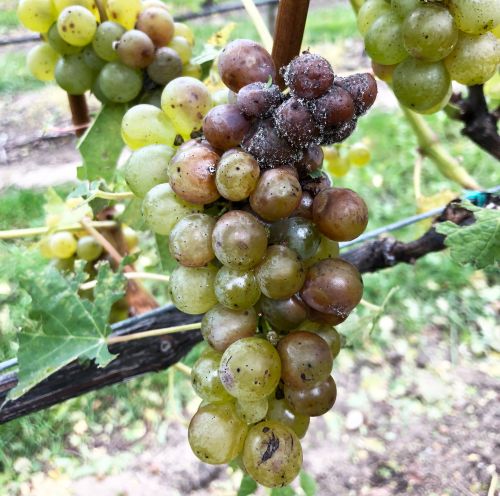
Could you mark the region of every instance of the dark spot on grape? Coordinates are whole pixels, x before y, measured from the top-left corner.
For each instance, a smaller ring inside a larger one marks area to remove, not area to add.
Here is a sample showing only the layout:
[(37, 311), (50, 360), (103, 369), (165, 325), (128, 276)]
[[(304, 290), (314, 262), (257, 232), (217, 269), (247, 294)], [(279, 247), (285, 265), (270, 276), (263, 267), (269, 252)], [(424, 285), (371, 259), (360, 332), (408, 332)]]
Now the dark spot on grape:
[(271, 429), (268, 427), (264, 427), (263, 430), (264, 433), (266, 433)]
[(239, 373), (241, 369), (239, 367), (235, 370)]
[(261, 458), (261, 463), (263, 463), (270, 459), (279, 448), (280, 443), (279, 438), (278, 439), (272, 431), (271, 436), (271, 437), (268, 442), (266, 450), (263, 454)]

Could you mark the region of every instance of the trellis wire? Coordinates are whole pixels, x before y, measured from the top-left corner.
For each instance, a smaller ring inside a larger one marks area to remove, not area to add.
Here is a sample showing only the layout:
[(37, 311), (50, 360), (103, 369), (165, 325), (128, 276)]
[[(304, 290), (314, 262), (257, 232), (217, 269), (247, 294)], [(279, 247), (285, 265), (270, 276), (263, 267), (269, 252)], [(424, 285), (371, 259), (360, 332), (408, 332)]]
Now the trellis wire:
[[(407, 217), (396, 222), (386, 225), (363, 234), (351, 241), (338, 243), (341, 249), (348, 247), (366, 240), (374, 238), (384, 233), (389, 232), (411, 225), (420, 221), (439, 214), (445, 209), (446, 204), (423, 213)], [(492, 193), (494, 194), (500, 191), (500, 185), (499, 185), (483, 192), (472, 191), (464, 195), (462, 199), (469, 200), (476, 200), (476, 203), (481, 207), (484, 203), (484, 197), (486, 193)]]
[[(190, 12), (176, 16), (174, 16), (175, 21), (180, 22), (201, 18), (208, 17), (219, 14), (224, 14), (230, 12), (244, 9), (242, 2), (234, 2), (217, 6), (213, 6), (207, 7), (198, 12)], [(4, 46), (18, 44), (40, 41), (41, 39), (39, 35), (33, 34), (25, 35), (14, 38), (8, 38), (0, 39), (0, 46)], [(277, 5), (280, 0), (255, 0), (254, 4), (258, 7)]]

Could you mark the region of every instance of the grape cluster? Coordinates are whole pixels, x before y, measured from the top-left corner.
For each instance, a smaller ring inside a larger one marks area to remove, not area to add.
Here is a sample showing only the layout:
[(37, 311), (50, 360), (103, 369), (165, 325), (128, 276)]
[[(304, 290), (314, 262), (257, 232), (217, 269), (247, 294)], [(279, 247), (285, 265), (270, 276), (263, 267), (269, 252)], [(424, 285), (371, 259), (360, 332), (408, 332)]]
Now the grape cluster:
[(369, 163), (371, 159), (371, 150), (369, 145), (362, 140), (347, 146), (345, 143), (332, 145), (323, 148), (324, 158), (324, 169), (331, 175), (335, 177), (342, 177), (346, 175), (352, 167), (363, 167)]
[(500, 20), (500, 5), (498, 0), (450, 0), (429, 2), (422, 0), (367, 0), (362, 6), (358, 15), (358, 27), (364, 37), (366, 50), (373, 62), (374, 71), (380, 78), (392, 83), (394, 93), (402, 104), (415, 111), (426, 114), (437, 112), (447, 104), (452, 93), (451, 80), (466, 85), (476, 85), (485, 83), (494, 75), (500, 60), (500, 45), (498, 41)]
[[(352, 190), (332, 187), (322, 170), (323, 154), (320, 144), (340, 141), (354, 130), (356, 119), (372, 105), (376, 92), (375, 80), (368, 74), (357, 74), (346, 78), (336, 77), (326, 59), (305, 52), (282, 70), (290, 90), (283, 92), (272, 82), (277, 72), (271, 57), (259, 44), (245, 39), (231, 42), (218, 56), (219, 75), (231, 91), (231, 102), (212, 107), (203, 118), (203, 137), (187, 140), (175, 149), (163, 143), (148, 143), (134, 151), (123, 172), (132, 191), (142, 199), (142, 213), (148, 225), (156, 233), (167, 235), (170, 253), (179, 264), (170, 275), (170, 295), (175, 307), (189, 314), (205, 314), (200, 328), (207, 345), (192, 371), (192, 385), (203, 401), (189, 426), (189, 442), (196, 456), (208, 463), (219, 465), (238, 458), (245, 471), (261, 484), (270, 487), (288, 485), (296, 476), (303, 460), (300, 439), (305, 435), (310, 417), (322, 415), (332, 407), (336, 398), (336, 386), (331, 374), (333, 361), (340, 349), (340, 337), (333, 326), (344, 321), (362, 298), (363, 283), (356, 267), (339, 258), (338, 242), (356, 238), (365, 228), (369, 217), (365, 202)], [(182, 134), (186, 137), (198, 126), (192, 108), (201, 98), (185, 100), (182, 107), (176, 102), (163, 108), (190, 115)], [(165, 87), (162, 100), (167, 96), (174, 81)], [(182, 119), (171, 118), (178, 127)]]
[(104, 8), (108, 20), (101, 19), (95, 0), (20, 0), (17, 12), (21, 23), (29, 29), (40, 33), (44, 41), (29, 52), (27, 59), (28, 68), (35, 77), (43, 81), (55, 80), (60, 87), (72, 95), (81, 95), (90, 90), (103, 103), (125, 103), (138, 98), (146, 87), (147, 91), (142, 97), (147, 100), (154, 100), (156, 88), (165, 86), (170, 81), (182, 75), (200, 77), (201, 67), (190, 62), (194, 37), (188, 25), (175, 22), (164, 3), (158, 0), (106, 0)]

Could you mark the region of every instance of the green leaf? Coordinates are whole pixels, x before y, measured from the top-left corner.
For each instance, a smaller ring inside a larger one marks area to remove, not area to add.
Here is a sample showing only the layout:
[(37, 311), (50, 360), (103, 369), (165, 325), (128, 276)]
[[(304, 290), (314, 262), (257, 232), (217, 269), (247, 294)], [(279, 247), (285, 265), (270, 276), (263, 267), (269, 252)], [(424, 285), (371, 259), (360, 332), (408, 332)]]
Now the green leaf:
[(121, 136), (121, 122), (126, 109), (126, 105), (104, 105), (91, 126), (79, 142), (78, 147), (83, 159), (83, 164), (77, 170), (78, 179), (92, 181), (98, 179), (103, 179), (108, 182), (112, 181), (114, 177), (118, 159), (123, 148), (123, 142)]
[(155, 234), (156, 245), (162, 268), (165, 272), (170, 273), (176, 268), (178, 264), (175, 259), (171, 256), (169, 248), (169, 237), (163, 235)]
[(294, 489), (288, 486), (284, 487), (274, 488), (271, 491), (271, 496), (297, 496), (297, 494)]
[(63, 198), (60, 197), (54, 189), (50, 188), (45, 192), (45, 198), (46, 202), (44, 206), (45, 215), (50, 227), (52, 228), (61, 227), (80, 222), (83, 218), (89, 214), (89, 208), (86, 203), (82, 203), (74, 207), (70, 207)]
[(317, 491), (317, 485), (315, 479), (308, 473), (303, 470), (300, 473), (300, 486), (303, 490), (306, 496), (315, 496)]
[(144, 218), (142, 215), (142, 199), (138, 198), (134, 198), (128, 202), (123, 213), (119, 216), (119, 220), (123, 223), (126, 224), (136, 230), (145, 230), (145, 223)]
[(257, 483), (252, 479), (252, 477), (247, 474), (244, 474), (238, 491), (237, 496), (248, 496), (254, 494), (258, 487)]
[(201, 64), (212, 61), (216, 59), (220, 51), (214, 46), (209, 44), (205, 44), (202, 52), (191, 60), (191, 63), (196, 64)]
[(466, 226), (459, 226), (449, 221), (436, 225), (437, 232), (446, 235), (445, 243), (450, 249), (450, 257), (458, 264), (462, 264), (471, 263), (475, 268), (480, 269), (499, 262), (500, 258), (500, 210), (482, 208), (474, 206), (469, 202), (463, 202), (463, 207), (474, 213), (475, 221), (472, 225)]
[(29, 270), (20, 275), (19, 286), (31, 296), (31, 309), (18, 336), (19, 342), (18, 362), (19, 366), (19, 383), (9, 395), (10, 400), (20, 397), (37, 384), (53, 373), (77, 358), (94, 360), (99, 367), (105, 366), (116, 357), (108, 352), (106, 338), (110, 331), (108, 319), (112, 304), (124, 295), (124, 276), (120, 273), (114, 273), (106, 262), (99, 267), (93, 302), (79, 297), (78, 292), (80, 286), (86, 277), (83, 263), (76, 266), (74, 275), (66, 277), (52, 266), (47, 266), (42, 270)]
[(313, 171), (308, 174), (310, 178), (314, 179), (319, 178), (321, 178), (323, 175), (323, 171), (321, 170), (315, 170), (317, 171)]

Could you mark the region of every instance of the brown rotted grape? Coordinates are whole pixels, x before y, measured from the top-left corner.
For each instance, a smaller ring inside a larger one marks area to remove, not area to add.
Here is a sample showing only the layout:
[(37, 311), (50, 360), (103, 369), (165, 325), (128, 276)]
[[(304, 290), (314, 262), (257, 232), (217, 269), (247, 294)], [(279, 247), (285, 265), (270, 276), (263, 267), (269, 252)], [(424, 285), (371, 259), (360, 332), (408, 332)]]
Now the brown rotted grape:
[(229, 43), (221, 52), (218, 59), (218, 67), (219, 73), (225, 85), (235, 92), (237, 92), (243, 87), (254, 82), (261, 82), (266, 83), (270, 77), (274, 80), (276, 76), (276, 70), (271, 55), (260, 45), (252, 40), (242, 39), (238, 39)]
[(276, 128), (279, 134), (290, 142), (294, 146), (298, 148), (303, 148), (318, 140), (321, 133), (320, 127), (314, 119), (313, 116), (305, 104), (304, 104), (296, 98), (292, 97), (282, 104), (275, 110), (273, 115)]
[(307, 191), (303, 191), (300, 202), (297, 208), (292, 212), (291, 216), (302, 217), (309, 220), (312, 220), (312, 212), (313, 198), (311, 194)]
[(300, 176), (306, 176), (322, 168), (324, 158), (324, 154), (321, 146), (314, 144), (310, 144), (304, 152), (303, 158), (296, 164), (296, 166)]
[(286, 401), (290, 406), (293, 412), (303, 415), (312, 416), (321, 416), (328, 412), (333, 406), (335, 402), (337, 394), (337, 388), (334, 380), (331, 376), (310, 389), (301, 389), (285, 386), (284, 391)]
[(170, 42), (174, 35), (174, 21), (171, 15), (166, 9), (159, 7), (151, 6), (142, 11), (138, 17), (135, 28), (147, 34), (151, 39), (156, 47), (161, 47), (165, 46)]
[(252, 123), (242, 114), (237, 106), (233, 104), (223, 104), (212, 108), (205, 117), (203, 123), (203, 132), (205, 137), (211, 145), (218, 149), (226, 151), (239, 145), (241, 141), (248, 132)]
[(354, 102), (356, 115), (359, 116), (365, 113), (373, 104), (377, 95), (377, 84), (375, 79), (370, 73), (360, 73), (345, 77), (335, 79), (335, 85), (339, 86), (349, 92), (352, 97)]
[(284, 80), (289, 87), (293, 95), (299, 98), (311, 99), (320, 97), (328, 91), (334, 80), (334, 74), (330, 64), (327, 60), (320, 56), (305, 52), (293, 59), (285, 69), (284, 74)]
[(353, 119), (355, 109), (353, 100), (349, 92), (342, 88), (334, 85), (327, 93), (316, 100), (311, 104), (312, 114), (317, 122), (324, 126), (331, 127)]
[(250, 117), (257, 117), (262, 118), (269, 114), (273, 109), (277, 107), (282, 103), (283, 97), (277, 85), (271, 85), (261, 82), (254, 82), (242, 87), (239, 91), (236, 98), (236, 103), (241, 112)]
[(294, 388), (305, 389), (309, 389), (328, 378), (331, 372), (333, 361), (332, 353), (328, 344), (324, 339), (315, 333), (304, 331), (297, 331), (289, 334), (279, 341), (277, 348), (282, 364), (281, 378), (285, 385)]
[(299, 205), (302, 192), (300, 184), (296, 176), (290, 171), (283, 169), (271, 169), (265, 171), (260, 177), (259, 181), (256, 188), (250, 196), (250, 204), (253, 210), (262, 218), (269, 221), (273, 221), (288, 217)]
[(313, 218), (319, 230), (327, 237), (335, 241), (348, 241), (357, 238), (366, 228), (368, 221), (368, 210), (365, 202), (359, 195), (350, 189), (342, 188), (328, 188), (317, 194), (313, 203)]
[(253, 155), (260, 164), (265, 167), (291, 166), (301, 159), (303, 154), (301, 150), (295, 150), (286, 139), (280, 137), (275, 128), (272, 119), (266, 119), (255, 124), (241, 143), (241, 147), (247, 152)]
[(330, 325), (334, 326), (339, 324), (345, 321), (348, 315), (344, 315), (330, 314), (320, 312), (308, 306), (308, 317), (310, 321), (317, 323)]
[(321, 176), (312, 178), (311, 177), (307, 177), (301, 181), (301, 186), (303, 191), (307, 191), (314, 197), (322, 190), (330, 188), (331, 182), (327, 174), (322, 172)]
[(335, 143), (339, 143), (343, 141), (349, 137), (354, 131), (357, 125), (357, 121), (354, 117), (352, 120), (345, 122), (335, 126), (324, 128), (322, 136), (321, 145), (330, 145)]
[(361, 300), (363, 292), (363, 283), (359, 271), (351, 264), (341, 259), (325, 259), (314, 264), (307, 272), (305, 281), (301, 291), (301, 296), (307, 305), (313, 309), (324, 314), (331, 314), (343, 318), (348, 316)]
[(176, 194), (184, 200), (196, 204), (207, 204), (217, 200), (220, 196), (216, 186), (215, 179), (216, 165), (219, 159), (219, 155), (206, 146), (199, 144), (193, 144), (182, 151), (178, 151), (171, 161), (168, 166), (169, 183)]

